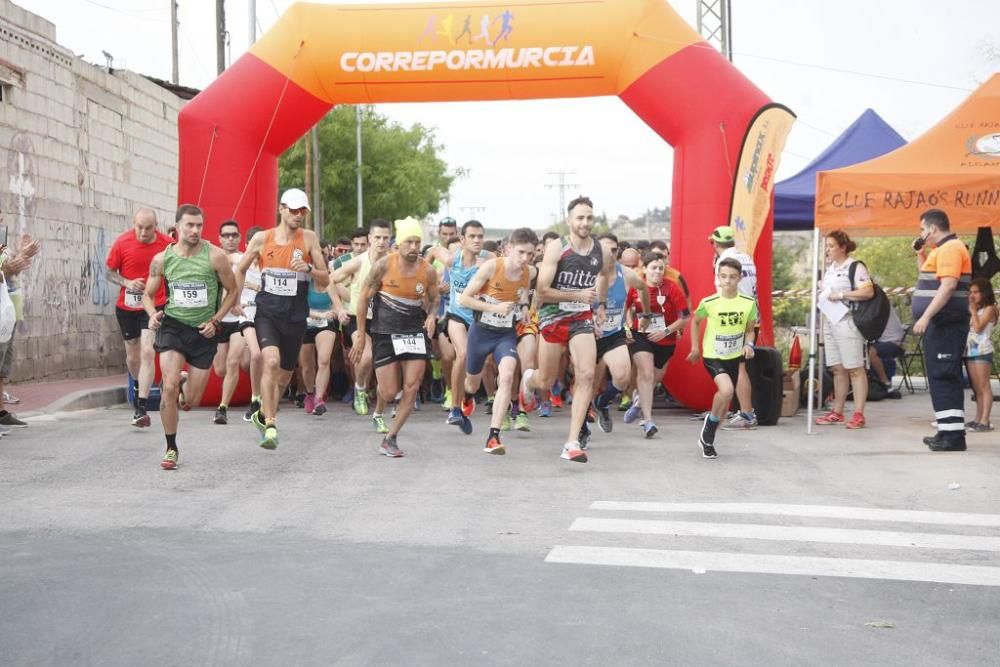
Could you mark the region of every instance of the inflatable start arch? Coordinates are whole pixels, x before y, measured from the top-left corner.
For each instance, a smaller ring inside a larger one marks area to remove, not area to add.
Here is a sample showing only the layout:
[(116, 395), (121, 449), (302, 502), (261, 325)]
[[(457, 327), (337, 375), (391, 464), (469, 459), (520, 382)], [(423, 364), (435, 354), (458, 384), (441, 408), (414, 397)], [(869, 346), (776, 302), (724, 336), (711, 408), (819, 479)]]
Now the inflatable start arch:
[[(272, 225), (276, 215), (278, 156), (337, 104), (525, 99), (616, 95), (675, 149), (672, 207), (671, 262), (685, 274), (695, 302), (714, 291), (708, 235), (715, 226), (732, 223), (742, 246), (755, 253), (760, 272), (759, 286), (765, 331), (770, 331), (770, 187), (791, 114), (770, 100), (684, 22), (663, 0), (521, 0), (508, 4), (480, 2), (351, 6), (296, 3), (252, 48), (182, 110), (179, 120), (180, 159), (179, 202), (197, 202), (206, 212), (208, 238), (223, 220), (233, 216), (245, 224)], [(691, 407), (707, 405), (714, 390), (704, 371), (683, 361), (691, 341), (683, 338), (666, 378), (672, 394)]]

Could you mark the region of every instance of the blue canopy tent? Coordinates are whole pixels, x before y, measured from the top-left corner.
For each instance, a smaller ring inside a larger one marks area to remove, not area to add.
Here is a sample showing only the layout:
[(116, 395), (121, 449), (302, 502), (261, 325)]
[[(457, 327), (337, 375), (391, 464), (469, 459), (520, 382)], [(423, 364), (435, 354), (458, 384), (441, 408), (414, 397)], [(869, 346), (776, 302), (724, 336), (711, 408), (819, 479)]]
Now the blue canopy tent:
[(774, 210), (774, 231), (812, 230), (814, 224), (816, 181), (816, 173), (852, 165), (883, 155), (906, 144), (905, 140), (872, 109), (867, 109), (849, 127), (806, 167), (795, 175), (775, 185)]

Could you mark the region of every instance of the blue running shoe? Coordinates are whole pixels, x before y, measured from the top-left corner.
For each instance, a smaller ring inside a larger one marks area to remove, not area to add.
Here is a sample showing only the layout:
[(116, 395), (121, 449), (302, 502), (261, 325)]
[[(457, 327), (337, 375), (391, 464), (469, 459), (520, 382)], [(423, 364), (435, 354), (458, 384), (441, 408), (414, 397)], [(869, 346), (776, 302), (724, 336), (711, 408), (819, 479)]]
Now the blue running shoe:
[(632, 404), (629, 408), (625, 413), (624, 418), (624, 423), (629, 424), (634, 423), (640, 419), (642, 415), (640, 406), (637, 404)]

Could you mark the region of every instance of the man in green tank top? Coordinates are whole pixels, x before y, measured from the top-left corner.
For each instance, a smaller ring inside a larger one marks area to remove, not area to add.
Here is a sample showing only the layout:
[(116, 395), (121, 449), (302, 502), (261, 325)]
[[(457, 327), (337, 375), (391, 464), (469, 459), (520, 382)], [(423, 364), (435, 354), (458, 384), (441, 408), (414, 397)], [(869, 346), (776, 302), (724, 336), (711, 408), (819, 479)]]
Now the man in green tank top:
[[(190, 366), (185, 387), (185, 406), (199, 403), (208, 379), (217, 346), (217, 337), (222, 328), (221, 320), (233, 307), (239, 294), (227, 254), (221, 249), (201, 240), (204, 218), (202, 210), (195, 205), (185, 204), (178, 208), (176, 215), (178, 240), (152, 259), (142, 304), (149, 317), (149, 326), (156, 334), (155, 349), (160, 355), (162, 386), (160, 414), (168, 449), (160, 465), (164, 470), (176, 469), (178, 454), (176, 439), (178, 423), (178, 398), (181, 392), (182, 372), (185, 362)], [(164, 309), (160, 312), (155, 308), (155, 295), (165, 281), (168, 300)]]

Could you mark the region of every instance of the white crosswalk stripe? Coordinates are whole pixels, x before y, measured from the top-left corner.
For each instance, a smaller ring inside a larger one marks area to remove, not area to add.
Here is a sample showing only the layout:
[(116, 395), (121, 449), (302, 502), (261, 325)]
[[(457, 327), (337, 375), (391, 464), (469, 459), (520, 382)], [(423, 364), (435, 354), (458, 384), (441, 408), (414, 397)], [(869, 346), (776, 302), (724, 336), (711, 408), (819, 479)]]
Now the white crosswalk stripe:
[[(801, 544), (828, 545), (822, 548), (834, 551), (842, 545), (852, 545), (852, 557), (840, 557), (744, 553), (741, 549), (697, 551), (649, 547), (648, 537), (640, 549), (622, 545), (562, 545), (552, 548), (545, 562), (556, 563), (750, 573), (779, 574), (918, 581), (1000, 587), (1000, 567), (964, 564), (968, 562), (997, 562), (991, 554), (1000, 552), (1000, 534), (965, 534), (833, 527), (703, 521), (601, 517), (578, 517), (569, 528), (573, 535), (602, 534), (661, 537), (668, 548), (674, 539), (699, 538), (715, 548), (714, 542), (741, 540), (743, 546), (761, 541)], [(781, 520), (785, 518), (893, 523), (910, 525), (947, 526), (953, 530), (1000, 528), (1000, 515), (913, 511), (870, 508), (746, 503), (673, 503), (596, 501), (591, 506), (591, 510), (671, 514), (747, 515)], [(855, 557), (860, 548), (940, 549), (930, 560), (880, 560)]]

